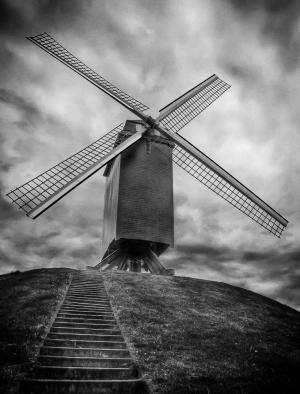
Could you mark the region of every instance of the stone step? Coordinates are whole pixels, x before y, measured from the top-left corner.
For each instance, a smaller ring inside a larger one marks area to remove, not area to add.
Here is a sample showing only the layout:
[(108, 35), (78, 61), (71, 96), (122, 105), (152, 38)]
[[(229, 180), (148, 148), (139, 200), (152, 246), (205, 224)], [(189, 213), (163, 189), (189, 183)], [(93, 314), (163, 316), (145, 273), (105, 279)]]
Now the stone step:
[(72, 282), (70, 286), (71, 287), (95, 287), (101, 289), (101, 290), (105, 290), (104, 285), (97, 282)]
[(111, 305), (108, 299), (104, 300), (94, 301), (78, 301), (71, 299), (65, 299), (62, 305), (68, 304), (72, 304), (81, 307), (99, 307), (106, 306), (111, 307)]
[(71, 285), (68, 290), (68, 291), (72, 290), (73, 291), (95, 291), (100, 292), (104, 294), (106, 294), (106, 291), (102, 288), (98, 286), (92, 285), (85, 285), (77, 286)]
[[(77, 296), (80, 297), (87, 297), (89, 298), (93, 296), (88, 295), (86, 294), (91, 292), (89, 291), (87, 291), (83, 289), (84, 290), (78, 290), (69, 288), (67, 293), (66, 296), (68, 296), (72, 290), (72, 292), (81, 292), (85, 294)], [(100, 293), (99, 297), (103, 297), (106, 298), (108, 297), (107, 293), (103, 291), (97, 290), (96, 293)]]
[(81, 357), (77, 356), (73, 357), (60, 356), (40, 355), (38, 361), (41, 365), (62, 366), (69, 366), (92, 367), (128, 367), (134, 364), (132, 358), (112, 358), (104, 357), (106, 358), (94, 357)]
[(83, 282), (73, 282), (73, 280), (70, 287), (87, 287), (91, 286), (99, 288), (104, 289), (104, 285), (98, 282), (87, 281)]
[(95, 293), (100, 294), (104, 296), (107, 296), (107, 294), (105, 290), (101, 288), (97, 287), (80, 287), (70, 286), (67, 293), (70, 294), (71, 292), (78, 293), (82, 293), (83, 295), (91, 293)]
[(108, 309), (94, 310), (80, 310), (74, 309), (64, 308), (59, 311), (58, 315), (59, 317), (64, 314), (67, 314), (73, 317), (77, 317), (88, 318), (88, 317), (93, 318), (101, 318), (101, 316), (110, 316), (110, 318), (114, 318), (114, 315), (112, 311)]
[(72, 281), (72, 283), (95, 283), (103, 286), (103, 280), (102, 280), (98, 277), (99, 278), (91, 277), (87, 277), (78, 279), (74, 278)]
[(85, 316), (86, 315), (95, 316), (103, 314), (108, 314), (112, 315), (112, 311), (108, 309), (103, 309), (92, 311), (84, 309), (75, 309), (65, 308), (61, 308), (59, 312), (60, 313), (71, 313), (73, 314)]
[(97, 292), (87, 292), (69, 291), (66, 296), (77, 297), (97, 298), (106, 298), (107, 300), (107, 296), (108, 295)]
[(72, 281), (72, 284), (87, 284), (85, 283), (90, 284), (90, 283), (94, 284), (98, 284), (100, 286), (102, 285), (103, 287), (103, 282), (98, 280), (88, 279), (76, 280), (76, 279)]
[(80, 305), (76, 304), (76, 305), (68, 303), (63, 303), (60, 308), (75, 309), (82, 310), (80, 309), (87, 310), (94, 309), (96, 310), (107, 309), (111, 310), (111, 308), (110, 304), (92, 305)]
[(57, 316), (55, 320), (55, 322), (66, 322), (73, 323), (71, 322), (84, 323), (94, 323), (98, 324), (109, 322), (115, 322), (115, 319), (106, 315), (103, 316), (98, 318), (74, 317), (68, 317), (70, 316), (63, 317)]
[(129, 349), (125, 348), (99, 348), (87, 347), (83, 348), (77, 347), (67, 347), (47, 346), (43, 346), (40, 350), (40, 355), (64, 356), (67, 357), (90, 357), (111, 358), (115, 358), (117, 357), (122, 358), (126, 357), (126, 358), (130, 357)]
[(73, 279), (72, 282), (72, 284), (77, 285), (88, 284), (92, 284), (97, 285), (103, 287), (104, 287), (103, 281), (87, 279), (86, 280), (82, 280), (78, 281)]
[(100, 283), (72, 283), (69, 288), (79, 288), (77, 289), (86, 288), (93, 288), (98, 289), (102, 291), (106, 291), (104, 286), (99, 284)]
[(69, 291), (70, 289), (81, 290), (90, 290), (88, 289), (95, 290), (105, 292), (105, 289), (101, 286), (93, 284), (88, 284), (90, 285), (72, 285), (69, 287)]
[(90, 295), (86, 293), (85, 291), (83, 295), (78, 295), (70, 294), (69, 291), (66, 295), (66, 298), (71, 298), (88, 299), (88, 300), (95, 299), (104, 299), (108, 300), (108, 298), (107, 294), (101, 293), (103, 294), (97, 295)]
[(118, 329), (110, 330), (112, 329), (101, 329), (101, 331), (97, 331), (97, 333), (74, 333), (66, 331), (67, 332), (51, 332), (47, 335), (47, 339), (59, 339), (76, 340), (99, 341), (122, 341), (123, 339), (122, 335)]
[(125, 394), (129, 393), (144, 394), (149, 394), (149, 392), (145, 382), (141, 379), (115, 380), (78, 380), (36, 379), (27, 379), (22, 382), (21, 389), (24, 394), (38, 393), (39, 394), (88, 394), (115, 394), (120, 393)]
[(66, 312), (62, 312), (60, 311), (57, 315), (58, 318), (74, 318), (78, 319), (79, 318), (83, 319), (87, 321), (89, 319), (95, 320), (96, 319), (103, 319), (105, 318), (110, 319), (114, 319), (114, 316), (112, 312), (91, 313), (82, 313)]
[(99, 305), (105, 304), (110, 305), (108, 298), (99, 298), (97, 301), (96, 299), (90, 300), (86, 300), (75, 299), (72, 297), (66, 297), (64, 301), (64, 303), (70, 303), (82, 305), (88, 305), (86, 306), (95, 305), (101, 304)]
[(96, 312), (97, 313), (92, 312), (92, 313), (87, 312), (83, 314), (84, 313), (78, 312), (74, 312), (68, 311), (70, 312), (64, 311), (59, 311), (57, 315), (70, 315), (70, 317), (75, 317), (79, 316), (83, 318), (88, 318), (88, 315), (92, 315), (91, 318), (95, 318), (92, 316), (107, 316), (109, 315), (114, 318), (114, 315), (112, 311), (108, 311)]
[(56, 329), (61, 327), (62, 328), (71, 328), (81, 329), (79, 328), (86, 329), (93, 329), (110, 328), (114, 328), (118, 327), (115, 320), (110, 321), (112, 322), (108, 321), (108, 322), (104, 320), (103, 322), (99, 323), (78, 322), (74, 322), (58, 321), (56, 319), (51, 327)]
[(107, 299), (107, 296), (103, 294), (96, 292), (75, 292), (71, 291), (73, 292), (68, 292), (67, 297), (83, 297), (91, 299), (92, 298), (102, 298)]
[(93, 379), (102, 380), (119, 380), (126, 379), (139, 378), (139, 376), (136, 376), (136, 368), (108, 368), (74, 367), (50, 366), (40, 366), (36, 368), (36, 378), (49, 379), (64, 379), (89, 380)]
[(104, 285), (98, 282), (88, 283), (77, 283), (72, 282), (70, 286), (71, 287), (83, 288), (88, 287), (93, 287), (102, 290), (102, 291), (106, 291), (106, 290)]
[(96, 303), (109, 302), (109, 299), (106, 297), (90, 297), (92, 298), (84, 297), (66, 296), (65, 301), (79, 303), (88, 303), (88, 304), (92, 303)]
[(68, 295), (72, 293), (79, 293), (83, 295), (87, 295), (96, 294), (103, 297), (107, 297), (107, 293), (99, 289), (95, 288), (69, 288), (67, 294)]
[(116, 332), (120, 333), (119, 327), (115, 324), (110, 327), (105, 326), (98, 328), (72, 327), (62, 327), (60, 326), (56, 327), (52, 326), (50, 330), (51, 335), (52, 334), (57, 333), (65, 333), (84, 334), (89, 334), (93, 335), (102, 334), (111, 334), (111, 332), (115, 333)]
[(96, 281), (72, 281), (71, 285), (72, 287), (75, 286), (96, 286), (100, 288), (100, 287), (102, 288), (104, 287), (103, 284), (100, 283)]
[(108, 300), (99, 302), (88, 302), (90, 303), (85, 302), (73, 301), (65, 300), (62, 305), (63, 306), (68, 306), (82, 308), (92, 308), (90, 307), (96, 308), (107, 307), (111, 308), (111, 306)]
[(61, 310), (70, 309), (80, 311), (95, 311), (108, 310), (112, 311), (110, 305), (104, 306), (106, 305), (100, 306), (84, 306), (74, 305), (64, 304), (61, 306)]
[(71, 285), (93, 285), (98, 286), (102, 288), (104, 288), (104, 286), (103, 282), (101, 282), (97, 280), (93, 281), (94, 280), (90, 280), (76, 281), (72, 280)]
[(98, 281), (88, 280), (79, 281), (75, 281), (73, 280), (71, 284), (72, 285), (93, 285), (101, 287), (105, 286), (103, 285), (103, 281), (102, 283)]
[(79, 296), (89, 296), (89, 297), (95, 293), (99, 296), (103, 297), (107, 297), (107, 293), (103, 291), (95, 289), (90, 289), (92, 288), (86, 289), (81, 289), (69, 288), (67, 294), (65, 295), (69, 295), (71, 293), (83, 293)]
[(77, 286), (71, 285), (68, 290), (69, 292), (70, 290), (77, 291), (95, 291), (100, 292), (104, 294), (107, 294), (106, 290), (103, 287), (90, 285), (88, 286)]
[(44, 342), (44, 346), (67, 347), (89, 348), (93, 348), (122, 349), (126, 349), (126, 344), (123, 340), (121, 341), (90, 340), (68, 339), (54, 339), (46, 338)]
[(104, 300), (108, 300), (108, 296), (105, 294), (100, 295), (96, 296), (92, 296), (84, 294), (84, 295), (71, 295), (67, 293), (66, 296), (66, 298), (73, 298), (81, 300), (83, 300), (87, 299), (88, 301), (93, 300), (103, 299)]
[(64, 314), (66, 313), (80, 315), (84, 318), (88, 315), (96, 316), (100, 315), (106, 315), (104, 316), (110, 315), (112, 319), (113, 318), (114, 318), (113, 312), (112, 311), (108, 309), (94, 310), (81, 310), (66, 308), (59, 310), (59, 314)]
[(81, 306), (89, 306), (93, 305), (100, 306), (111, 306), (110, 302), (106, 299), (105, 301), (104, 299), (94, 300), (86, 301), (88, 300), (81, 301), (83, 300), (78, 300), (66, 298), (63, 304), (71, 304)]
[(70, 310), (65, 310), (65, 309), (60, 311), (58, 317), (62, 317), (62, 315), (67, 315), (70, 317), (77, 318), (79, 317), (84, 319), (89, 318), (95, 319), (96, 318), (101, 319), (101, 317), (109, 316), (111, 318), (109, 319), (114, 319), (114, 315), (113, 315), (112, 311), (107, 310), (95, 311), (81, 311), (83, 310), (78, 311)]
[(85, 308), (103, 308), (103, 307), (107, 308), (111, 308), (110, 304), (108, 301), (98, 302), (89, 303), (83, 302), (78, 302), (65, 300), (61, 307), (66, 307)]
[(106, 304), (110, 305), (108, 298), (104, 299), (92, 300), (83, 300), (71, 298), (66, 297), (64, 301), (64, 303), (70, 303), (82, 305), (86, 305), (90, 306), (92, 303), (92, 305), (96, 305), (101, 304), (99, 305)]

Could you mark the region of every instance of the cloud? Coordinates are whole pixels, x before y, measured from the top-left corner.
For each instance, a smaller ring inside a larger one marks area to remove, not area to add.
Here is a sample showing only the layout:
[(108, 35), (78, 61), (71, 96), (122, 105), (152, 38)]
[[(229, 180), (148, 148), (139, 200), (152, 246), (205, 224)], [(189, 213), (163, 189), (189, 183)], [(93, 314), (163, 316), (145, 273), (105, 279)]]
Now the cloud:
[(190, 255), (204, 255), (208, 257), (219, 258), (217, 257), (222, 256), (224, 259), (224, 255), (228, 250), (228, 248), (224, 247), (214, 247), (207, 244), (195, 243), (197, 244), (178, 244), (176, 250), (180, 253), (182, 253)]
[(214, 72), (231, 84), (232, 88), (201, 115), (181, 131), (183, 135), (250, 188), (291, 221), (281, 241), (277, 240), (179, 168), (174, 165), (175, 247), (160, 257), (165, 264), (176, 269), (178, 274), (222, 281), (254, 290), (298, 308), (297, 296), (300, 229), (299, 186), (300, 157), (298, 153), (300, 116), (298, 106), (300, 100), (299, 75), (299, 7), (297, 1), (217, 1), (199, 0), (153, 2), (133, 0), (123, 1), (14, 1), (1, 1), (0, 10), (1, 61), (0, 92), (0, 129), (1, 155), (0, 170), (1, 272), (19, 269), (60, 266), (79, 267), (96, 264), (101, 254), (102, 216), (104, 192), (104, 180), (99, 172), (35, 221), (25, 218), (7, 202), (4, 193), (50, 167), (90, 143), (122, 121), (133, 117), (94, 87), (23, 38), (46, 30), (76, 55), (105, 77), (130, 94), (151, 106), (151, 114)]
[(263, 0), (245, 1), (231, 0), (231, 2), (240, 15), (247, 19), (259, 18), (261, 22), (261, 31), (264, 36), (280, 47), (281, 55), (281, 59), (284, 65), (289, 68), (297, 67), (299, 63), (299, 51), (300, 47), (299, 30), (299, 18), (300, 8), (298, 0), (289, 0), (283, 2), (279, 0)]
[(245, 250), (235, 249), (228, 246), (212, 245), (196, 243), (194, 244), (181, 244), (177, 245), (175, 251), (170, 251), (166, 256), (162, 258), (167, 266), (174, 268), (178, 275), (189, 276), (192, 271), (194, 277), (205, 279), (210, 279), (233, 284), (266, 295), (279, 301), (292, 306), (297, 309), (300, 309), (299, 297), (300, 293), (300, 271), (298, 266), (300, 259), (300, 247), (295, 247), (287, 253), (280, 250), (269, 250), (257, 252), (250, 250)]
[(1, 2), (0, 11), (0, 31), (3, 35), (11, 37), (16, 36), (25, 29), (29, 29), (33, 26), (46, 27), (57, 26), (66, 29), (78, 19), (85, 7), (89, 7), (91, 3), (90, 1), (85, 2), (85, 6), (81, 1), (75, 0), (65, 0), (61, 1), (57, 0), (48, 0), (40, 2), (29, 0), (25, 3), (21, 1), (11, 1), (5, 0)]

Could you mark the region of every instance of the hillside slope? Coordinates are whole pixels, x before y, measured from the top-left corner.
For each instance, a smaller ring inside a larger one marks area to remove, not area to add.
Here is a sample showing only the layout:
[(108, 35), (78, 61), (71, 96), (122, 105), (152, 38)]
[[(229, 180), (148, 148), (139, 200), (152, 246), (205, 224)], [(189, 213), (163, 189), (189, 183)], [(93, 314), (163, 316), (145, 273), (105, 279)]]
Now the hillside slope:
[(278, 393), (296, 393), (299, 387), (300, 353), (300, 313), (273, 300), (249, 291), (223, 283), (180, 277), (167, 277), (151, 275), (113, 272), (104, 274), (106, 285), (123, 331), (132, 345), (136, 359), (152, 383), (153, 392), (158, 393)]
[(0, 389), (0, 393), (18, 393), (18, 383), (16, 379), (21, 378), (23, 374), (29, 371), (32, 367), (32, 363), (37, 356), (40, 347), (52, 322), (55, 313), (63, 299), (69, 283), (70, 283), (72, 270), (64, 269), (41, 269), (28, 271), (22, 273), (18, 272), (12, 274), (0, 276)]
[[(114, 310), (132, 353), (144, 372), (154, 393), (294, 393), (299, 385), (300, 355), (300, 313), (288, 307), (249, 291), (222, 283), (179, 277), (164, 277), (146, 274), (122, 273), (103, 273), (104, 280)], [(65, 294), (74, 270), (62, 269), (43, 269), (10, 275), (0, 276), (0, 336), (1, 358), (0, 391), (4, 393), (17, 393), (17, 384), (13, 384), (13, 377), (29, 370), (41, 343)]]

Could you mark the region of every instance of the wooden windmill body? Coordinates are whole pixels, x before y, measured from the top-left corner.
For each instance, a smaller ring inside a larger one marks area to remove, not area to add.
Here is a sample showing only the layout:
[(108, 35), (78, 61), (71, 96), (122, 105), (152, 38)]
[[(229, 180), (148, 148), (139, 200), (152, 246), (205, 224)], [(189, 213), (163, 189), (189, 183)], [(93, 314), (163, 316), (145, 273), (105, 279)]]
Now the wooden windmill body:
[[(115, 267), (139, 271), (143, 268), (155, 273), (171, 273), (158, 262), (157, 257), (169, 247), (174, 245), (173, 181), (172, 149), (175, 145), (165, 138), (156, 136), (148, 136), (139, 141), (116, 158), (107, 167), (104, 173), (106, 180), (105, 201), (103, 223), (103, 249), (105, 253), (102, 261), (110, 265), (110, 268)], [(139, 121), (126, 121), (124, 128), (117, 139), (118, 143), (124, 135), (128, 137), (137, 132), (139, 128), (146, 127)]]
[(288, 221), (254, 193), (188, 141), (178, 132), (227, 90), (230, 86), (214, 74), (160, 110), (156, 118), (143, 114), (149, 108), (109, 82), (73, 55), (46, 33), (27, 38), (104, 92), (136, 116), (139, 120), (129, 120), (113, 129), (93, 143), (36, 177), (8, 193), (8, 197), (29, 216), (34, 219), (83, 182), (102, 168), (106, 167), (104, 174), (106, 178), (105, 203), (103, 225), (103, 258), (94, 268), (107, 270), (112, 269), (139, 271), (144, 270), (159, 274), (169, 274), (173, 271), (167, 269), (158, 261), (158, 256), (174, 243), (173, 188), (173, 162), (208, 188), (274, 235), (280, 237)]

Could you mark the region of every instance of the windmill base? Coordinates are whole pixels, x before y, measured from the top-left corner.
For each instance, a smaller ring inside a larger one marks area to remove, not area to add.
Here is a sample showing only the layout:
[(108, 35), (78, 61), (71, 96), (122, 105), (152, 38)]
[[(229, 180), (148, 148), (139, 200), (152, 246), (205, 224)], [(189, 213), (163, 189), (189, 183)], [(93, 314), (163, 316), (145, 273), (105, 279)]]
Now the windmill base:
[(145, 241), (129, 240), (123, 240), (120, 242), (116, 243), (114, 249), (109, 248), (101, 262), (95, 266), (90, 268), (103, 271), (115, 270), (137, 272), (147, 272), (160, 275), (174, 275), (174, 270), (165, 268), (158, 259), (157, 255), (153, 250), (153, 244)]

